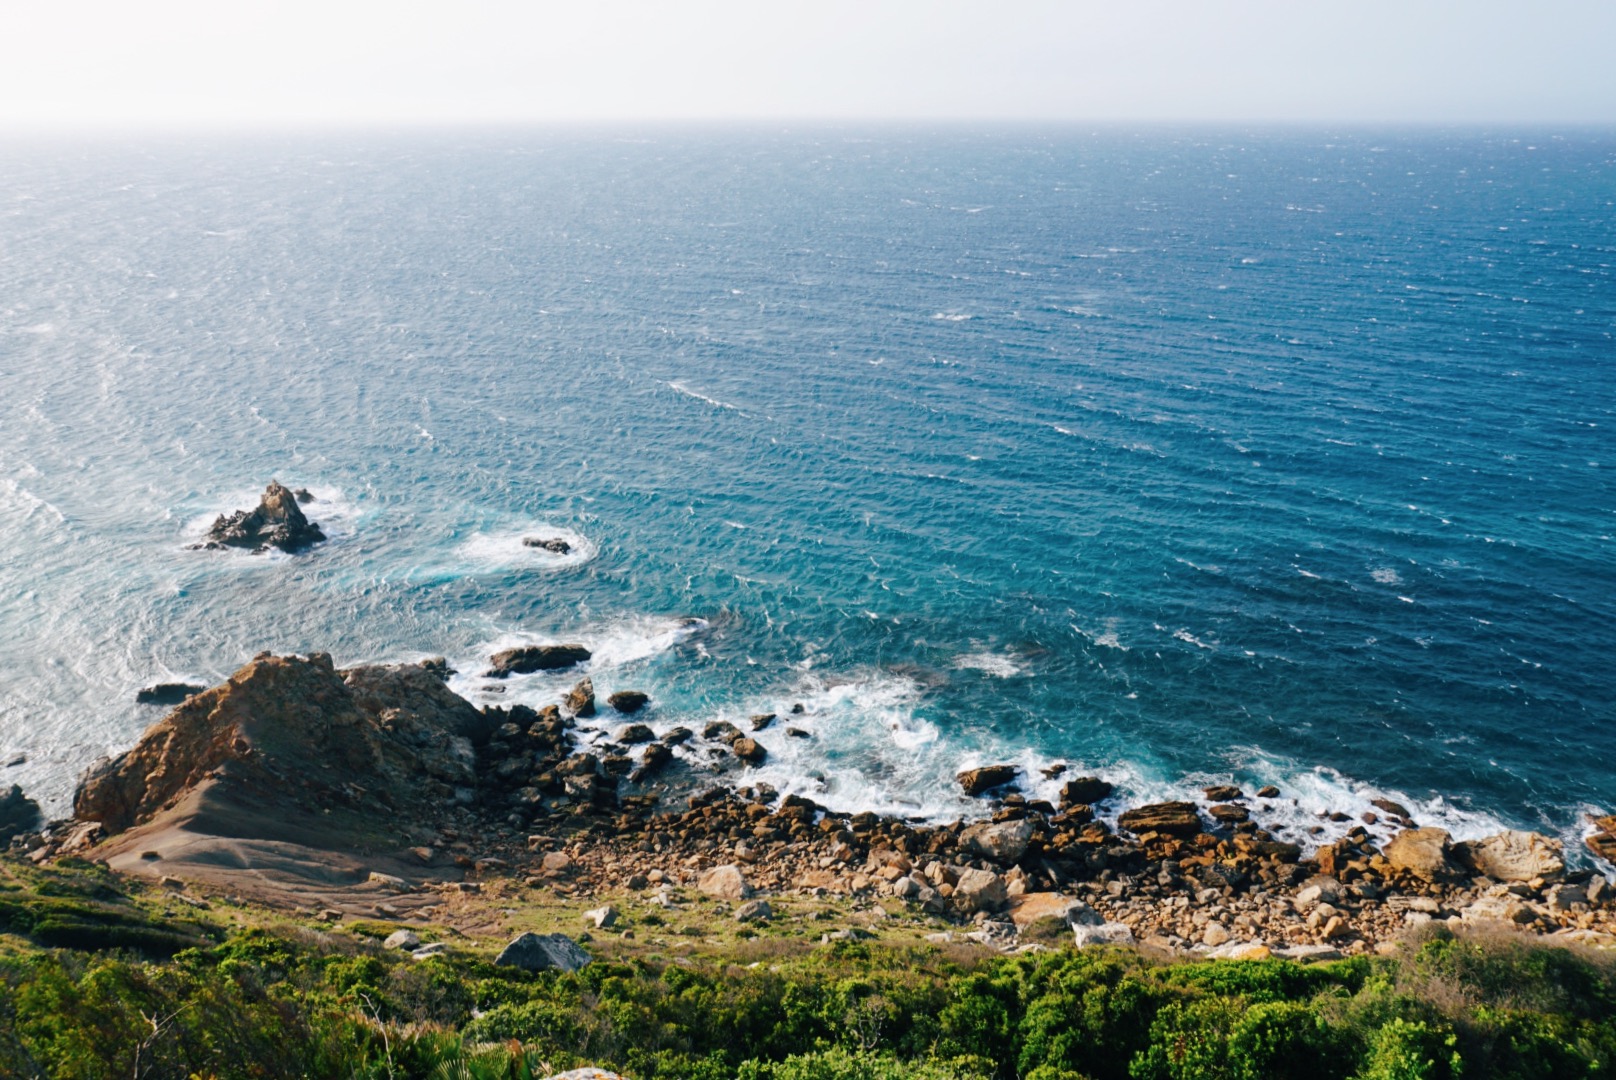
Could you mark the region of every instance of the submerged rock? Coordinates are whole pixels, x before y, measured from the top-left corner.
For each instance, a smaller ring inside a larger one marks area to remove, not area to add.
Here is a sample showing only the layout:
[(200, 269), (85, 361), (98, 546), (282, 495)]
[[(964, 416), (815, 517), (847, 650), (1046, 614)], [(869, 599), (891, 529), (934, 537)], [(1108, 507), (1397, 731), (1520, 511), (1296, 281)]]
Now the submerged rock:
[(522, 542), (525, 547), (534, 548), (565, 556), (571, 552), (571, 546), (566, 540), (559, 538), (524, 537)]
[(503, 650), (493, 655), (490, 668), (486, 673), (487, 677), (505, 678), (513, 674), (527, 674), (539, 671), (562, 670), (590, 660), (592, 653), (580, 644), (563, 644), (559, 645), (524, 646)]
[(191, 546), (198, 549), (246, 548), (260, 554), (272, 547), (288, 553), (298, 552), (327, 538), (318, 525), (308, 520), (301, 509), (297, 495), (273, 479), (255, 509), (217, 517), (203, 542)]
[(135, 701), (140, 704), (167, 705), (176, 705), (205, 690), (205, 686), (183, 683), (161, 683), (138, 690)]

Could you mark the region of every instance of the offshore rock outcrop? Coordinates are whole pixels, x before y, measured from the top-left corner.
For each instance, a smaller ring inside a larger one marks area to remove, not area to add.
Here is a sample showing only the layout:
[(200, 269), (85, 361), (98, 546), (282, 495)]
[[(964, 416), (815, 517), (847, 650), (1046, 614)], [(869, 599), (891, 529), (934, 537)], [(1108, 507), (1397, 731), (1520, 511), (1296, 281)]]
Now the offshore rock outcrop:
[(244, 548), (261, 554), (272, 547), (288, 553), (300, 551), (327, 539), (319, 525), (308, 520), (299, 504), (299, 495), (272, 479), (255, 509), (217, 517), (203, 541), (192, 547), (202, 549)]

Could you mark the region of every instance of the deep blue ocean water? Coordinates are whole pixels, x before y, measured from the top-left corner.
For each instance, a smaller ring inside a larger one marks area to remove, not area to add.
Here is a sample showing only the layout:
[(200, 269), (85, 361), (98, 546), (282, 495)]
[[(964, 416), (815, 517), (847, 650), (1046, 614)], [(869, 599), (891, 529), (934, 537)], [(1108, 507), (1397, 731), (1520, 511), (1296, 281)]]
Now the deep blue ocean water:
[[(1578, 835), (1583, 812), (1616, 805), (1616, 132), (1039, 130), (1028, 128), (399, 134), (0, 144), (0, 756), (1, 782), (20, 781), (60, 812), (82, 767), (129, 744), (159, 712), (132, 704), (137, 687), (168, 678), (218, 680), (259, 651), (330, 650), (340, 663), (448, 654), (473, 701), (549, 701), (571, 678), (532, 676), (491, 695), (478, 666), (498, 645), (573, 640), (593, 647), (596, 690), (649, 690), (655, 728), (805, 705), (806, 741), (770, 728), (764, 779), (834, 805), (951, 818), (966, 809), (950, 778), (961, 767), (998, 759), (1102, 773), (1139, 798), (1187, 792), (1212, 779), (1282, 786), (1297, 837), (1326, 809), (1358, 813), (1384, 794), (1465, 835), (1506, 823)], [(186, 551), (215, 513), (250, 505), (270, 477), (311, 487), (332, 542), (295, 558)], [(576, 553), (560, 559), (521, 546), (525, 535), (569, 536)]]

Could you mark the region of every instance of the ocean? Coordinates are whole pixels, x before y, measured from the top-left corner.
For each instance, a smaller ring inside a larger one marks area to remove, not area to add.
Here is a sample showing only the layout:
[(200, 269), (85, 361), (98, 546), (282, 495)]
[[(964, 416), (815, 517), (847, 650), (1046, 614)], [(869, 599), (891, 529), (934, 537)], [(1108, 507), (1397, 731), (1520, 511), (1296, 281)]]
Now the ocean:
[[(339, 664), (449, 656), (457, 689), (476, 703), (551, 702), (580, 672), (485, 680), (488, 654), (516, 642), (582, 642), (597, 691), (646, 690), (656, 730), (803, 707), (758, 736), (770, 756), (754, 777), (832, 806), (943, 820), (981, 813), (952, 781), (960, 768), (1010, 760), (1047, 796), (1052, 763), (1114, 780), (1128, 802), (1190, 795), (1211, 781), (1279, 785), (1284, 834), (1308, 843), (1338, 835), (1381, 797), (1463, 838), (1514, 825), (1579, 838), (1587, 811), (1616, 808), (1616, 131), (813, 128), (340, 133), (0, 142), (0, 783), (19, 782), (59, 816), (89, 762), (127, 747), (162, 711), (133, 702), (154, 681), (217, 682), (260, 651), (330, 651)], [(216, 514), (250, 506), (270, 478), (310, 488), (329, 542), (297, 556), (188, 551)], [(567, 538), (566, 556), (522, 546), (527, 536)]]

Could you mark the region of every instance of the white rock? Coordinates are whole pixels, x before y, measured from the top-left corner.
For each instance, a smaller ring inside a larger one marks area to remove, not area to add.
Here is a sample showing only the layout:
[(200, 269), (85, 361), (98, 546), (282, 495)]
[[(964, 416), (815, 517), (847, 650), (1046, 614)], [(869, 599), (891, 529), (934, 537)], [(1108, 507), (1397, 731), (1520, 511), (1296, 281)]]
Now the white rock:
[(610, 905), (601, 907), (584, 912), (583, 916), (584, 920), (591, 922), (599, 929), (609, 928), (614, 925), (618, 917), (617, 909)]
[(1074, 925), (1073, 930), (1076, 947), (1081, 948), (1093, 945), (1128, 945), (1136, 942), (1132, 929), (1122, 922), (1108, 922), (1097, 926), (1091, 925)]
[(399, 949), (412, 950), (422, 945), (419, 936), (413, 931), (406, 929), (401, 929), (394, 932), (385, 939), (383, 943), (384, 947), (390, 949)]

